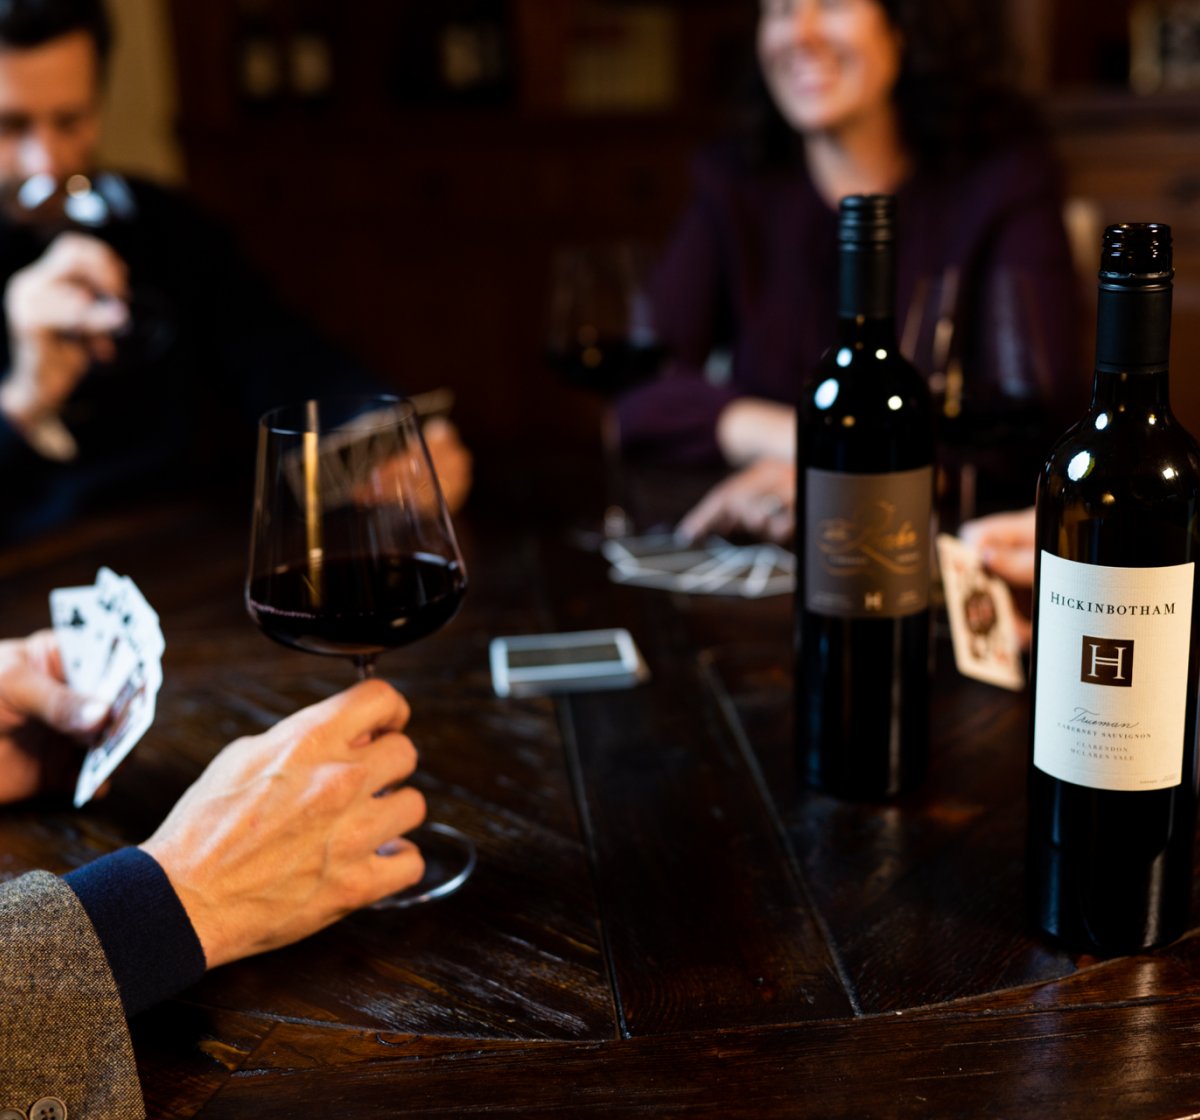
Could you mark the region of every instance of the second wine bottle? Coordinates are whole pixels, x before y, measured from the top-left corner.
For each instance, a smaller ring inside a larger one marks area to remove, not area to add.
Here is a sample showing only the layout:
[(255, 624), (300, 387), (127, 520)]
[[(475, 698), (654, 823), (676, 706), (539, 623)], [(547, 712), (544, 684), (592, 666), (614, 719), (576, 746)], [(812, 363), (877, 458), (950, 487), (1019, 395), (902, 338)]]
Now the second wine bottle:
[(891, 196), (847, 196), (839, 206), (839, 312), (836, 338), (804, 390), (798, 407), (798, 582), (796, 610), (796, 719), (801, 770), (810, 784), (842, 797), (869, 799), (891, 797), (920, 782), (926, 767), (929, 728), (930, 542), (934, 444), (930, 395), (923, 377), (897, 350), (894, 310), (895, 201)]
[(1200, 448), (1171, 412), (1168, 384), (1173, 267), (1170, 229), (1160, 224), (1111, 225), (1105, 232), (1099, 277), (1096, 362), (1092, 408), (1056, 444), (1037, 483), (1036, 562), (1031, 679), (1033, 683), (1027, 867), (1028, 898), (1033, 922), (1070, 947), (1098, 954), (1133, 952), (1172, 940), (1187, 928), (1193, 887), (1192, 865), (1198, 790), (1197, 691), (1200, 686), (1200, 597), (1197, 593), (1197, 563), (1200, 559)]

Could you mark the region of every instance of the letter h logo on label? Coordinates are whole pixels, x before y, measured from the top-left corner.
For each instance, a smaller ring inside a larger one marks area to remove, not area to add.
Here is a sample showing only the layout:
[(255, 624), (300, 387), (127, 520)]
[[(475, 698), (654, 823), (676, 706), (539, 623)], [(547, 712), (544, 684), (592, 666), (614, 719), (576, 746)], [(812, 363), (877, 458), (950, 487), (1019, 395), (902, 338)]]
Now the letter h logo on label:
[(1134, 641), (1100, 638), (1084, 635), (1082, 639), (1081, 674), (1080, 680), (1084, 683), (1118, 687), (1132, 687)]

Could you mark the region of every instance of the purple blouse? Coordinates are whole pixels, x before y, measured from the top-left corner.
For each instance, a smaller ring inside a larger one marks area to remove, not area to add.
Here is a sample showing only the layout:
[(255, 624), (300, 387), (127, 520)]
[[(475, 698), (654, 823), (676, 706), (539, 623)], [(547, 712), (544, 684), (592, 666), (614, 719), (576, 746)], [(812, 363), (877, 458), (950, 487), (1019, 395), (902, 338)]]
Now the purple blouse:
[[(659, 265), (652, 286), (656, 329), (669, 357), (659, 377), (620, 396), (616, 408), (624, 449), (680, 463), (720, 462), (714, 429), (721, 410), (738, 396), (755, 396), (790, 404), (833, 337), (836, 320), (836, 213), (821, 199), (805, 170), (751, 174), (727, 153), (712, 151), (697, 159), (693, 198)], [(897, 325), (902, 350), (929, 376), (936, 394), (961, 395), (963, 409), (977, 415), (1004, 409), (1040, 409), (1053, 434), (1087, 402), (1078, 362), (1078, 290), (1062, 218), (1062, 199), (1056, 165), (1044, 147), (1028, 144), (1004, 149), (951, 177), (917, 173), (898, 190)], [(714, 354), (724, 355), (725, 381), (708, 371)]]

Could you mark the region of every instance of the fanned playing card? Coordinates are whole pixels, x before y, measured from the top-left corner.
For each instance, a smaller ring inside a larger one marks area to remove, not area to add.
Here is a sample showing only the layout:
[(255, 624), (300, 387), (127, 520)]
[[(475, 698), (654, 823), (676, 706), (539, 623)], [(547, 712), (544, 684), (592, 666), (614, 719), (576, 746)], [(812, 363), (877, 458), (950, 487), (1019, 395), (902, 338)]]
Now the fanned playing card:
[(161, 660), (165, 646), (158, 617), (132, 580), (101, 567), (93, 586), (57, 589), (50, 594), (52, 624), (57, 635), (67, 682), (73, 689), (105, 701), (111, 709), (97, 741), (86, 756), (77, 781), (74, 802), (77, 808), (86, 803), (129, 753), (153, 723), (157, 694), (162, 682)]
[(613, 582), (690, 594), (717, 594), (754, 598), (793, 592), (795, 584), (795, 557), (791, 552), (773, 544), (735, 545), (718, 537), (700, 544), (685, 544), (671, 534), (652, 534), (647, 536), (606, 540), (601, 550), (611, 564), (609, 575)]

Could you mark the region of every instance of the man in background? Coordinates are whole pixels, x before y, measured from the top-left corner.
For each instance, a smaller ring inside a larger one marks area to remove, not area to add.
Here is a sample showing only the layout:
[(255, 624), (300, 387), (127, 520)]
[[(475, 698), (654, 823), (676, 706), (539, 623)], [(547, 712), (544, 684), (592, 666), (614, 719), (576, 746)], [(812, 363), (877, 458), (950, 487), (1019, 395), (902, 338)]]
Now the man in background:
[[(379, 381), (282, 306), (237, 250), (228, 234), (177, 194), (146, 182), (95, 172), (95, 157), (102, 127), (100, 97), (112, 34), (101, 0), (12, 0), (0, 6), (0, 278), (7, 329), (0, 350), (0, 540), (25, 537), (105, 502), (126, 503), (156, 488), (169, 491), (228, 478), (249, 481), (252, 421), (270, 407), (320, 394), (380, 391)], [(470, 456), (445, 420), (427, 427), (426, 434), (449, 504), (460, 506), (470, 486)]]

